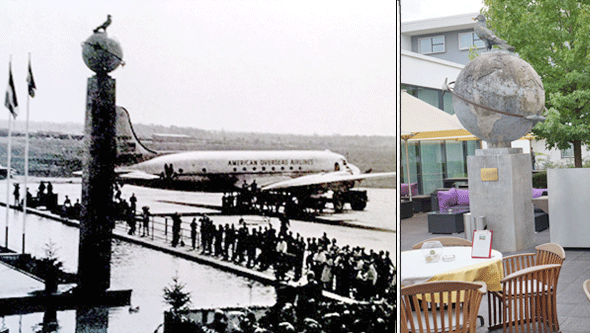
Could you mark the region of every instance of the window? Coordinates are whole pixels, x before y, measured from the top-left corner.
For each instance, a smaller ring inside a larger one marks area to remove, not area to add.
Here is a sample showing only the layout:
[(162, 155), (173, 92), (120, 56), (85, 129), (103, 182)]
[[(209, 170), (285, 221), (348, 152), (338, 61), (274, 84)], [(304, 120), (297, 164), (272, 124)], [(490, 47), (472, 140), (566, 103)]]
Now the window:
[(471, 32), (467, 33), (460, 33), (459, 36), (459, 49), (462, 50), (467, 50), (471, 47), (474, 46), (477, 48), (483, 48), (485, 47), (485, 43), (474, 33), (476, 32)]
[(572, 158), (574, 157), (573, 144), (570, 143), (570, 147), (564, 150), (561, 150), (561, 158)]
[(422, 54), (436, 53), (440, 53), (445, 52), (445, 40), (444, 36), (432, 36), (434, 37), (420, 38), (418, 41), (419, 52)]

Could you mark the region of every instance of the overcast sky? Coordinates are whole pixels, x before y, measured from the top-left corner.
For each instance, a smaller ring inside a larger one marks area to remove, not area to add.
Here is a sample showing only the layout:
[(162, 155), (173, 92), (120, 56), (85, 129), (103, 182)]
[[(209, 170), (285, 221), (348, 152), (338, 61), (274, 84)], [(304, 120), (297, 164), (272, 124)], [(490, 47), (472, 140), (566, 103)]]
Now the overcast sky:
[(6, 87), (10, 55), (20, 109), (18, 120), (25, 120), (27, 56), (31, 53), (34, 77), (38, 88), (36, 97), (31, 100), (30, 119), (36, 121), (73, 122), (83, 123), (87, 78), (94, 74), (82, 63), (81, 44), (110, 13), (114, 20), (106, 32), (121, 43), (126, 65), (110, 73), (117, 81), (117, 104), (128, 109), (134, 123), (173, 125), (214, 130), (310, 134), (395, 135), (396, 73), (396, 7), (394, 1), (205, 1), (52, 1), (2, 0), (0, 7), (0, 90)]
[(401, 18), (402, 22), (428, 19), (440, 17), (453, 16), (463, 14), (474, 13), (479, 12), (484, 5), (482, 0), (401, 0)]

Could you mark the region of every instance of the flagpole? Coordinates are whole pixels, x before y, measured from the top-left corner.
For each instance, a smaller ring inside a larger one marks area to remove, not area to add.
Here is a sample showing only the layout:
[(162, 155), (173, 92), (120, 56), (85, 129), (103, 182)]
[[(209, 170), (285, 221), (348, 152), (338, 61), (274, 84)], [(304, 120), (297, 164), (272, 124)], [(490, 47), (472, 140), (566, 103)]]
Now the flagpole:
[(11, 141), (12, 119), (12, 115), (10, 112), (8, 116), (9, 117), (8, 128), (8, 137), (7, 160), (7, 167), (6, 178), (7, 182), (6, 197), (6, 216), (5, 239), (5, 248), (8, 249), (8, 244), (9, 222), (10, 213), (9, 215), (10, 206), (9, 204), (10, 192), (10, 187), (11, 181), (10, 183), (11, 160)]
[[(28, 181), (28, 173), (29, 151), (29, 110), (30, 96), (31, 94), (30, 89), (31, 85), (29, 81), (28, 85), (29, 87), (29, 91), (27, 94), (27, 105), (26, 118), (25, 141), (24, 180), (25, 198), (23, 206), (23, 219), (22, 242), (22, 253), (25, 254), (25, 241), (26, 229), (27, 207), (27, 197), (28, 189), (27, 191)], [(31, 64), (31, 54), (29, 53), (29, 75), (31, 75), (30, 62)], [(30, 80), (32, 80), (32, 75), (29, 79)]]
[(14, 85), (11, 69), (12, 55), (10, 55), (9, 62), (9, 79), (6, 96), (5, 105), (9, 110), (8, 117), (9, 117), (8, 128), (8, 136), (7, 159), (6, 186), (6, 207), (5, 230), (5, 248), (8, 249), (9, 220), (10, 215), (9, 214), (10, 207), (9, 203), (10, 193), (10, 189), (11, 149), (11, 128), (12, 124), (11, 119), (12, 114), (15, 110), (18, 104), (16, 100)]

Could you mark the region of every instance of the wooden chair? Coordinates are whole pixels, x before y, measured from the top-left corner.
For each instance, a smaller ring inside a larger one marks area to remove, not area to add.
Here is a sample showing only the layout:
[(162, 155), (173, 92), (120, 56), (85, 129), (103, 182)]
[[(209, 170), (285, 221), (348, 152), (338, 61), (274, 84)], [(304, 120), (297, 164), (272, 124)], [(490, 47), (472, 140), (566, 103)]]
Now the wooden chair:
[(444, 237), (437, 237), (425, 240), (418, 243), (412, 246), (413, 249), (421, 249), (423, 244), (428, 241), (439, 241), (441, 242), (443, 246), (472, 246), (472, 242), (468, 240), (463, 238), (447, 236), (442, 236)]
[(559, 327), (556, 304), (557, 282), (561, 266), (557, 264), (534, 266), (518, 271), (507, 276), (501, 280), (503, 288), (502, 293), (502, 301), (503, 319), (502, 326), (504, 332), (559, 332)]
[[(565, 250), (559, 244), (553, 243), (546, 243), (536, 247), (536, 253), (528, 253), (509, 256), (503, 258), (503, 264), (504, 276), (508, 276), (516, 272), (535, 266), (549, 264), (562, 264), (566, 257)], [(492, 330), (502, 327), (503, 318), (502, 301), (503, 296), (501, 291), (488, 291), (488, 307), (489, 329)]]
[(519, 254), (505, 257), (503, 258), (504, 272), (505, 277), (519, 270), (537, 265), (552, 264), (562, 264), (566, 257), (565, 250), (559, 244), (553, 243), (546, 243), (536, 247), (536, 253)]
[(584, 281), (583, 286), (584, 291), (589, 301), (590, 301), (590, 279), (588, 279)]
[(454, 281), (440, 281), (414, 285), (401, 288), (401, 296), (400, 300), (401, 308), (401, 333), (454, 332), (470, 332), (475, 333), (478, 312), (483, 294), (478, 290), (482, 286), (477, 283)]

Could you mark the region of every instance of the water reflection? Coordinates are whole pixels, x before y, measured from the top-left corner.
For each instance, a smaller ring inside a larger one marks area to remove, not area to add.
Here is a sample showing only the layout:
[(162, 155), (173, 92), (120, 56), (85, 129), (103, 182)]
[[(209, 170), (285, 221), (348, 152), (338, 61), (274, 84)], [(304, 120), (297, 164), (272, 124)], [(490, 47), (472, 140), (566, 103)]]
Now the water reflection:
[[(55, 316), (50, 313), (36, 313), (19, 316), (6, 316), (6, 324), (12, 332), (152, 332), (163, 322), (163, 312), (169, 308), (163, 301), (163, 288), (171, 283), (173, 275), (178, 274), (180, 281), (186, 284), (186, 290), (191, 292), (192, 300), (191, 307), (198, 308), (235, 306), (254, 304), (254, 305), (273, 305), (275, 297), (274, 288), (221, 271), (189, 261), (135, 245), (119, 241), (113, 241), (112, 268), (111, 285), (113, 289), (132, 289), (132, 306), (141, 308), (136, 312), (130, 312), (129, 307), (103, 308), (95, 308), (61, 311), (57, 311)], [(72, 246), (67, 239), (52, 239), (62, 250)], [(42, 325), (50, 318), (57, 319), (57, 326)], [(54, 223), (50, 225), (61, 226)]]
[(100, 307), (89, 307), (76, 310), (76, 326), (75, 333), (104, 333), (108, 332), (109, 322), (109, 313), (108, 309)]

